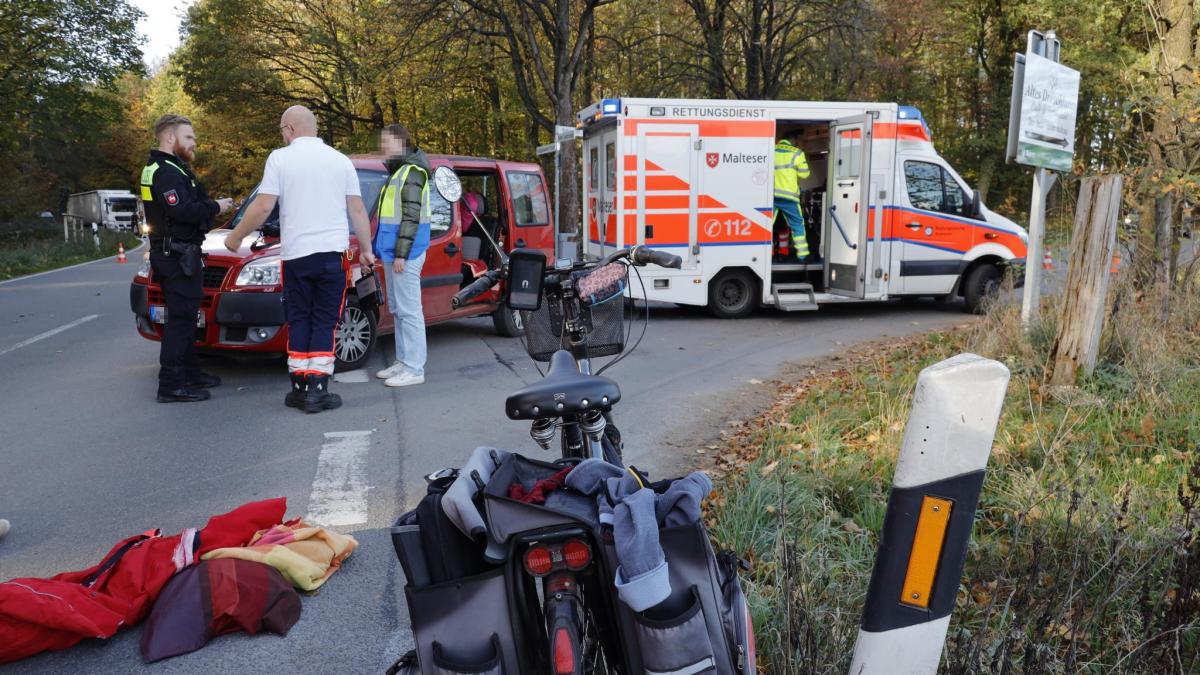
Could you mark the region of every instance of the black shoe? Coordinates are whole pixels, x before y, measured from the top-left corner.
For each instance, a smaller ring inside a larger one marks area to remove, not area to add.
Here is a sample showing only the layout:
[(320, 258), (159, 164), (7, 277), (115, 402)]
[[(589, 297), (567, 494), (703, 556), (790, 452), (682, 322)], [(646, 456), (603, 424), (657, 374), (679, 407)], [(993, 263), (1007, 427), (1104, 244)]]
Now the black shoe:
[(293, 408), (300, 408), (304, 406), (307, 392), (307, 383), (305, 375), (291, 374), (291, 389), (285, 398), (285, 406)]
[(804, 264), (811, 265), (823, 265), (824, 261), (822, 257), (816, 254), (811, 254), (804, 259), (803, 260)]
[(328, 393), (329, 375), (311, 375), (307, 378), (307, 390), (303, 406), (304, 411), (308, 413), (316, 413), (326, 410), (336, 409), (342, 405), (342, 401), (339, 395)]
[(194, 389), (206, 389), (218, 386), (222, 383), (222, 379), (218, 376), (201, 372), (198, 373), (188, 378), (187, 387)]
[(209, 400), (211, 396), (209, 391), (202, 389), (195, 389), (187, 387), (177, 389), (165, 392), (161, 391), (157, 393), (157, 400), (159, 403), (182, 402), (196, 402)]

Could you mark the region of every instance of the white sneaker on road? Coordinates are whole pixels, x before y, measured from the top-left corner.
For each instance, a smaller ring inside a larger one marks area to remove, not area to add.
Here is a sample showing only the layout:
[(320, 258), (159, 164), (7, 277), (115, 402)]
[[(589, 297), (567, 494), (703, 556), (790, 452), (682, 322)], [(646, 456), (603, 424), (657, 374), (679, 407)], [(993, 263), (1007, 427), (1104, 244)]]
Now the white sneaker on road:
[(400, 374), (400, 373), (404, 372), (402, 363), (397, 362), (392, 365), (376, 373), (376, 377), (380, 379), (388, 379)]
[(0, 537), (2, 537), (9, 532), (10, 528), (10, 524), (8, 520), (4, 519), (0, 519)]
[(424, 375), (416, 375), (406, 371), (401, 371), (400, 373), (388, 378), (385, 382), (385, 385), (391, 387), (401, 387), (422, 384), (425, 380)]

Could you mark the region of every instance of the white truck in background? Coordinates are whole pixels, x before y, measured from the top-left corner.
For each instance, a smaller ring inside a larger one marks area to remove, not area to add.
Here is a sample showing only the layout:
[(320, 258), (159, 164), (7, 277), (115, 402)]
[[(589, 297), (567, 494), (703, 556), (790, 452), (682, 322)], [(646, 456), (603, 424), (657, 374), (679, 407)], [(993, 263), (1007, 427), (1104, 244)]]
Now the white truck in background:
[(68, 197), (67, 206), (64, 216), (70, 224), (87, 227), (93, 224), (111, 230), (137, 230), (139, 204), (136, 195), (127, 190), (95, 190), (87, 192), (73, 194)]

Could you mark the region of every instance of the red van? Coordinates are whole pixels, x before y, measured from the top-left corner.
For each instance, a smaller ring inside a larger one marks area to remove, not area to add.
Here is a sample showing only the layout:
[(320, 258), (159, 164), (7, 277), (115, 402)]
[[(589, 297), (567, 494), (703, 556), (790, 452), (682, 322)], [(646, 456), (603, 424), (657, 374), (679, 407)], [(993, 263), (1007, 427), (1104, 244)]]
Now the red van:
[[(422, 275), (423, 304), (426, 321), (431, 324), (489, 313), (499, 334), (514, 337), (521, 331), (520, 315), (500, 304), (500, 286), (458, 309), (451, 309), (451, 296), (486, 270), (499, 266), (499, 258), (484, 233), (491, 235), (506, 253), (516, 248), (540, 249), (554, 259), (554, 233), (549, 197), (543, 172), (537, 164), (469, 157), (430, 155), (431, 168), (450, 166), (463, 182), (464, 199), (452, 205), (431, 188), (432, 224), (431, 241)], [(195, 346), (216, 352), (286, 353), (287, 335), (283, 304), (278, 232), (278, 205), (257, 239), (243, 255), (230, 253), (223, 245), (227, 233), (240, 219), (255, 195), (251, 194), (225, 226), (209, 233), (205, 243), (204, 289)], [(363, 367), (380, 335), (392, 334), (395, 324), (385, 304), (373, 308), (361, 303), (350, 287), (336, 334), (335, 349), (338, 371)], [(130, 299), (138, 333), (147, 339), (160, 341), (166, 314), (162, 291), (153, 279), (147, 255), (131, 284)], [(376, 232), (376, 204), (389, 175), (379, 157), (353, 156), (362, 194)], [(352, 279), (358, 279), (362, 273), (358, 260), (358, 242), (351, 231)], [(381, 288), (386, 284), (381, 262), (374, 269)]]

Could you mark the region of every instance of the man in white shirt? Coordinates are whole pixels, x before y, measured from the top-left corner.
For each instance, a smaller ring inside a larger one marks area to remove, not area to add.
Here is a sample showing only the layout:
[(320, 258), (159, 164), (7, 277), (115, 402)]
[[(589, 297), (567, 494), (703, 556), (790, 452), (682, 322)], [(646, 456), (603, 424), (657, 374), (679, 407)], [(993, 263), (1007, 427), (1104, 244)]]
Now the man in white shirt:
[(353, 163), (343, 154), (324, 144), (318, 136), (314, 114), (303, 106), (291, 106), (282, 115), (280, 131), (287, 146), (273, 151), (268, 158), (257, 194), (240, 223), (225, 239), (226, 248), (237, 253), (245, 236), (261, 226), (278, 201), (280, 208), (281, 254), (286, 314), (289, 326), (288, 361), (292, 389), (285, 398), (285, 405), (313, 413), (339, 407), (342, 399), (328, 390), (334, 367), (334, 331), (342, 310), (348, 279), (342, 260), (349, 247), (348, 227), (351, 222), (360, 246), (362, 265), (373, 266), (376, 260), (370, 249), (370, 226)]

